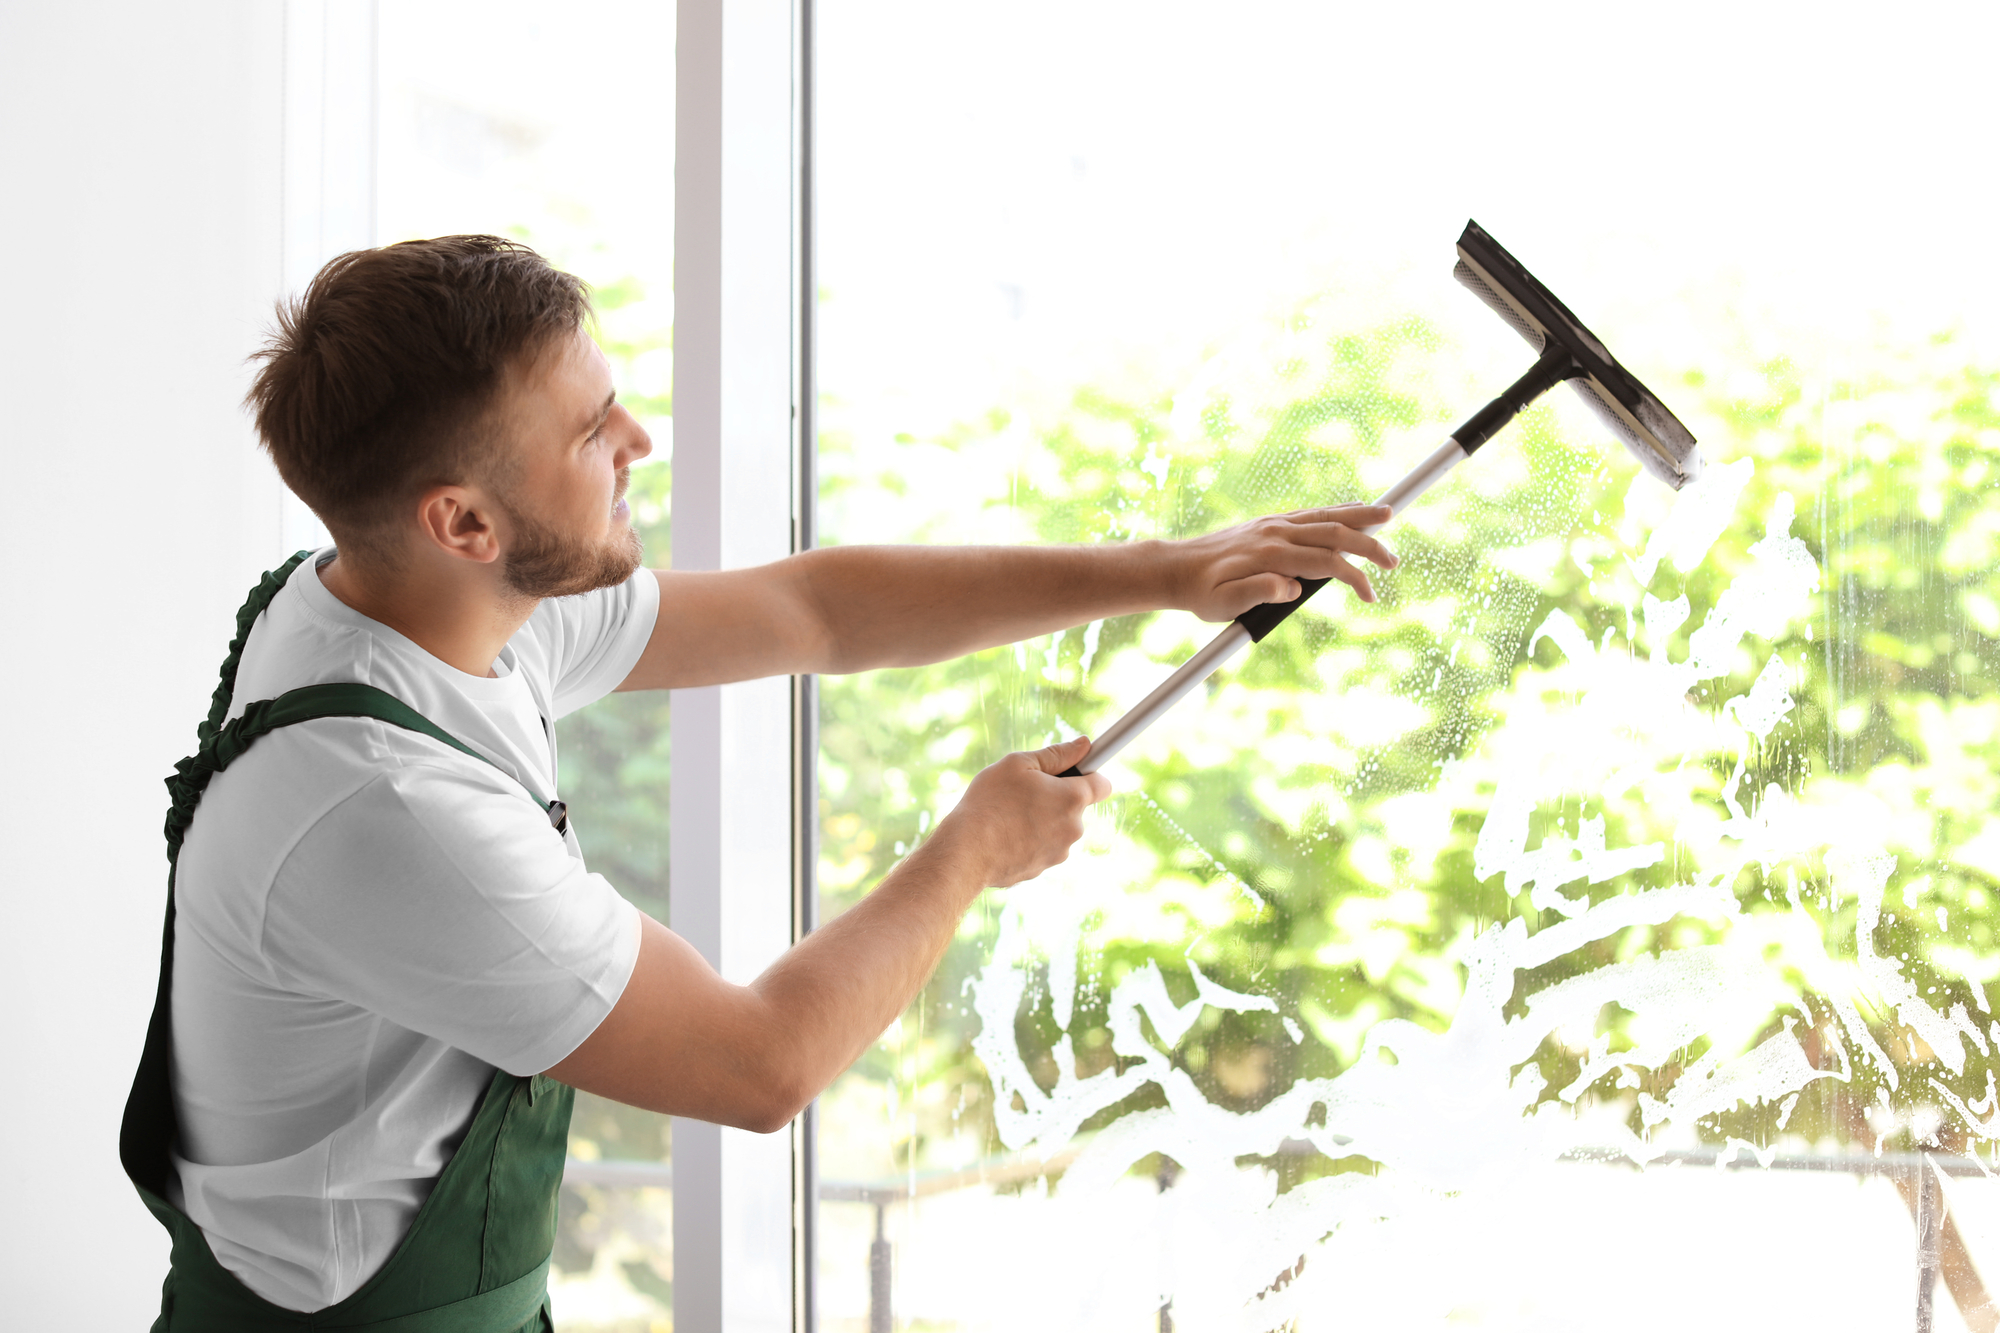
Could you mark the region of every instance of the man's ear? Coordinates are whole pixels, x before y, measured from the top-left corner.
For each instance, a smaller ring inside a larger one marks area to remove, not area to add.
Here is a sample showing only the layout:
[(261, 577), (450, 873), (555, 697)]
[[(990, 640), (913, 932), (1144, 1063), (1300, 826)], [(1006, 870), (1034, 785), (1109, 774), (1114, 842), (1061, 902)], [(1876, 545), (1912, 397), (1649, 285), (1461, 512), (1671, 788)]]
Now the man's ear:
[(492, 498), (481, 489), (453, 484), (432, 487), (420, 496), (417, 503), (418, 528), (426, 543), (452, 557), (480, 563), (491, 563), (501, 555), (500, 536), (496, 526), (497, 508)]

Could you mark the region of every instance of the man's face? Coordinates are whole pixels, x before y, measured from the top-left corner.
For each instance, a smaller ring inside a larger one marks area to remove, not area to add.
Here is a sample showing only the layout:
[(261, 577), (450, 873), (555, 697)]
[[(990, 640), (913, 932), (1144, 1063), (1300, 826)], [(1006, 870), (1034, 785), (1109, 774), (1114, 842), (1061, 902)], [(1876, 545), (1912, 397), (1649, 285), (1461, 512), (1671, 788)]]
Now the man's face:
[(513, 456), (492, 484), (507, 519), (501, 576), (512, 591), (528, 599), (572, 595), (624, 582), (641, 563), (642, 549), (623, 498), (631, 464), (651, 454), (651, 440), (633, 417), (615, 402), (610, 366), (591, 338), (580, 332), (511, 376), (503, 397), (502, 422)]

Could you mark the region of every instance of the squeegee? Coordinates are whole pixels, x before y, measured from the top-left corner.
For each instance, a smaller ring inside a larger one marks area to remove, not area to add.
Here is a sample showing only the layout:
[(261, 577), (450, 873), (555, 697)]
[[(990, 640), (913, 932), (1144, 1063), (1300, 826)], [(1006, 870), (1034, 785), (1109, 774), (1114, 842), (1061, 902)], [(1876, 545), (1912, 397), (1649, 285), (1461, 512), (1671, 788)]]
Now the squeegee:
[[(1676, 491), (1699, 475), (1700, 457), (1693, 435), (1557, 298), (1475, 222), (1469, 221), (1457, 244), (1456, 278), (1489, 306), (1535, 350), (1538, 359), (1521, 378), (1468, 419), (1444, 443), (1374, 502), (1398, 514), (1486, 443), (1531, 403), (1559, 383), (1569, 383), (1648, 472)], [(1085, 756), (1062, 776), (1094, 772), (1108, 762), (1196, 686), (1250, 644), (1259, 642), (1331, 580), (1300, 579), (1302, 594), (1287, 602), (1261, 604), (1243, 613), (1134, 708), (1102, 732)], [(1385, 523), (1362, 529), (1373, 534)]]

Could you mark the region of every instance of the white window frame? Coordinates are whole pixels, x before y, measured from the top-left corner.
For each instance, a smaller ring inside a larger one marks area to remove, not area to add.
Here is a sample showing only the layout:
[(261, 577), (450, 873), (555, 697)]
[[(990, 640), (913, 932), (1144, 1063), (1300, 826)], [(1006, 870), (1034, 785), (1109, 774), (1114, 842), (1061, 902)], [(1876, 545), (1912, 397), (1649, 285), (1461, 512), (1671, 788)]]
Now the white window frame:
[[(810, 0), (680, 0), (677, 13), (673, 566), (691, 570), (737, 567), (780, 559), (813, 541), (813, 448), (810, 229)], [(814, 691), (810, 678), (778, 679), (673, 692), (670, 901), (672, 927), (731, 981), (747, 984), (813, 925)], [(786, 1133), (761, 1136), (678, 1117), (673, 1127), (675, 1326), (689, 1333), (813, 1328), (813, 1116), (808, 1112)]]
[[(673, 567), (691, 570), (737, 567), (776, 560), (813, 544), (813, 478), (809, 106), (811, 0), (679, 0), (676, 18)], [(672, 692), (670, 925), (730, 981), (750, 981), (814, 924), (816, 693), (811, 678), (776, 679)], [(672, 1135), (674, 1323), (684, 1333), (810, 1333), (813, 1320), (813, 1114), (809, 1111), (786, 1132), (763, 1136), (678, 1117)], [(296, 295), (330, 257), (375, 244), (379, 77), (377, 0), (285, 0), (282, 290)], [(313, 515), (286, 491), (280, 525), (285, 553), (329, 540)]]

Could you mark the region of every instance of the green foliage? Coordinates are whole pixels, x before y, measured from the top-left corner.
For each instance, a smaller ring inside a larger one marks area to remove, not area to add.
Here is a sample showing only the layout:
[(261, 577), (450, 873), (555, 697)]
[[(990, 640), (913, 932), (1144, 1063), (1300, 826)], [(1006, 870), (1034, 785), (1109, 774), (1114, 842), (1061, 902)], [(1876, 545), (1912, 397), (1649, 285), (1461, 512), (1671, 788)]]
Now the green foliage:
[[(1903, 958), (1932, 1005), (1986, 1011), (1983, 983), (2000, 978), (1989, 905), (1999, 877), (2000, 569), (1991, 492), (2000, 478), (2000, 377), (1954, 363), (1948, 342), (1852, 382), (1808, 389), (1789, 363), (1696, 368), (1669, 397), (1706, 417), (1710, 465), (1750, 458), (1756, 470), (1706, 559), (1686, 571), (1662, 559), (1642, 588), (1634, 565), (1666, 499), (1582, 412), (1540, 405), (1390, 533), (1404, 561), (1371, 609), (1332, 588), (1194, 701), (1166, 740), (1137, 747), (1112, 813), (1128, 891), (1089, 923), (1071, 1034), (1079, 1078), (1114, 1064), (1102, 1018), (1110, 988), (1150, 960), (1189, 1000), (1188, 959), (1225, 987), (1277, 999), (1279, 1014), (1207, 1011), (1174, 1054), (1213, 1102), (1240, 1110), (1260, 1105), (1295, 1080), (1351, 1066), (1370, 1026), (1396, 1016), (1439, 1031), (1459, 1008), (1464, 944), (1496, 920), (1547, 924), (1526, 892), (1474, 873), (1474, 848), (1506, 756), (1494, 747), (1506, 720), (1547, 707), (1562, 656), (1528, 640), (1553, 610), (1616, 651), (1686, 657), (1689, 635), (1744, 569), (1781, 494), (1824, 575), (1820, 605), (1689, 699), (1711, 717), (1748, 689), (1767, 656), (1783, 660), (1797, 705), (1762, 746), (1654, 753), (1652, 795), (1580, 791), (1534, 812), (1528, 844), (1602, 818), (1611, 847), (1664, 841), (1663, 862), (1585, 889), (1594, 900), (1699, 874), (1689, 826), (1741, 799), (1754, 815), (1769, 792), (1825, 812), (1862, 793), (1878, 812), (1908, 910), (1890, 912), (1874, 938), (1883, 957)], [(1125, 540), (1196, 533), (1266, 512), (1365, 497), (1433, 445), (1472, 404), (1452, 350), (1419, 320), (1322, 332), (1306, 313), (1198, 400), (1080, 390), (1054, 419), (1031, 425), (1000, 413), (937, 440), (825, 441), (829, 531), (934, 538), (970, 526), (1056, 541)], [(853, 902), (923, 835), (973, 770), (1003, 753), (1107, 722), (1212, 632), (1178, 615), (1132, 617), (952, 663), (826, 681), (822, 761), (825, 915)], [(972, 917), (919, 1005), (828, 1102), (829, 1158), (879, 1172), (944, 1161), (965, 1138), (996, 1148), (965, 988), (993, 947), (992, 906)], [(1827, 892), (1825, 866), (1806, 857), (1747, 870), (1734, 889), (1749, 911), (1779, 912), (1802, 881), (1834, 958), (1854, 958), (1855, 905)], [(1799, 962), (1791, 972), (1803, 1001), (1744, 1015), (1744, 1032), (1700, 1039), (1637, 1088), (1605, 1078), (1589, 1095), (1631, 1107), (1635, 1091), (1658, 1096), (1713, 1042), (1750, 1040), (1803, 1018), (1809, 1047), (1832, 1013)], [(1520, 994), (1604, 963), (1720, 939), (1715, 923), (1688, 918), (1627, 931), (1521, 978)], [(1850, 1139), (1879, 1074), (1809, 1088), (1789, 1131)], [(1053, 959), (1017, 1019), (1015, 1037), (1045, 1088), (1056, 1080)], [(1656, 644), (1632, 613), (1645, 596), (1689, 599), (1690, 617)], [(1878, 1004), (1865, 1017), (1896, 1061), (1930, 1058), (1893, 1010)], [(1574, 1076), (1591, 1034), (1566, 1034), (1539, 1054), (1552, 1089)], [(1769, 1108), (1719, 1115), (1703, 1131), (1764, 1141), (1777, 1132)], [(1632, 1044), (1625, 1014), (1606, 1012), (1598, 1034), (1614, 1052)], [(1967, 1100), (1985, 1093), (1978, 1060), (1953, 1086)], [(1282, 1019), (1296, 1019), (1316, 1040), (1284, 1040)]]

